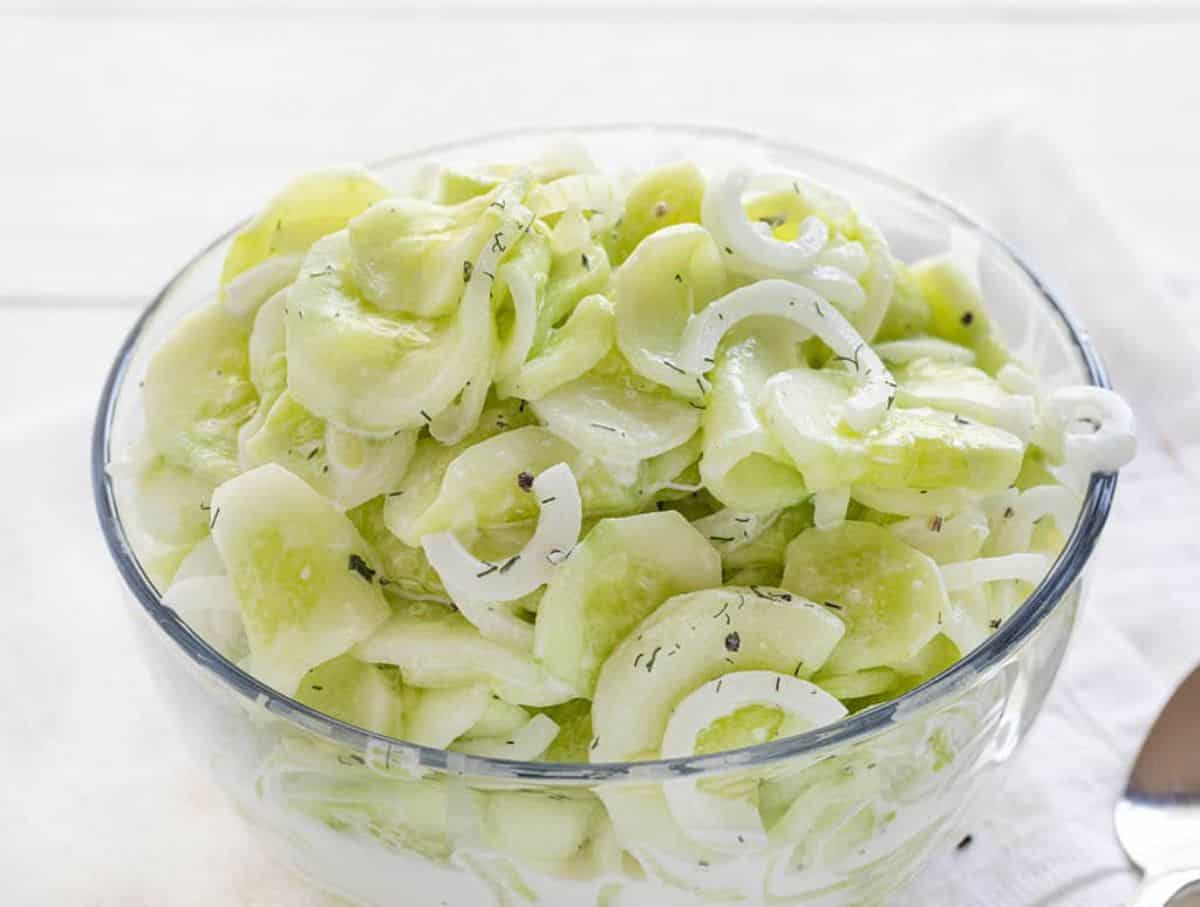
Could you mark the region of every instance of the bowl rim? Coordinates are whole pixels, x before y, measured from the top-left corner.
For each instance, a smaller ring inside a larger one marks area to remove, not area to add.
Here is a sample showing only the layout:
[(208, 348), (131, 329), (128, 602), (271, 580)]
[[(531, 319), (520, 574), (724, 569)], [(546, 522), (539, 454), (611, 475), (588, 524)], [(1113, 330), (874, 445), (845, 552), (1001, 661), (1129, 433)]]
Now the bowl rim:
[[(947, 699), (976, 677), (997, 667), (1042, 624), (1080, 576), (1108, 519), (1117, 483), (1117, 472), (1091, 475), (1077, 522), (1048, 574), (1000, 629), (944, 671), (898, 697), (849, 716), (833, 724), (769, 742), (706, 755), (631, 762), (585, 763), (530, 762), (474, 756), (423, 746), (372, 732), (330, 717), (272, 689), (219, 654), (165, 604), (134, 553), (121, 520), (109, 470), (114, 414), (134, 350), (148, 322), (183, 278), (243, 225), (239, 222), (202, 249), (167, 282), (140, 315), (121, 344), (103, 387), (93, 428), (91, 459), (93, 494), (102, 533), (125, 584), (150, 618), (191, 660), (237, 694), (301, 728), (385, 762), (465, 775), (571, 785), (623, 780), (651, 783), (675, 776), (706, 774), (765, 765), (802, 755), (810, 756), (874, 735), (917, 710)], [(940, 196), (890, 173), (835, 153), (733, 127), (683, 123), (611, 123), (564, 126), (526, 126), (473, 135), (420, 147), (384, 158), (370, 166), (383, 167), (419, 161), (435, 155), (514, 139), (601, 136), (636, 131), (674, 139), (697, 138), (747, 143), (765, 150), (807, 157), (842, 169), (910, 197), (949, 222), (979, 236), (1007, 256), (1025, 276), (1063, 326), (1092, 385), (1110, 388), (1107, 372), (1086, 331), (1012, 246)]]

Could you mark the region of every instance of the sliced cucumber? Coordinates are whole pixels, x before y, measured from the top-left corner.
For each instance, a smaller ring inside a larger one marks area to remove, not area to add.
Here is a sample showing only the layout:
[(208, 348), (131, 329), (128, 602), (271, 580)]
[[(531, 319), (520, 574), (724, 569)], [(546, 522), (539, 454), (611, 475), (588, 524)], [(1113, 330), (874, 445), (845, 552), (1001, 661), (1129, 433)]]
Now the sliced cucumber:
[(197, 310), (184, 319), (151, 358), (143, 384), (147, 439), (169, 462), (214, 485), (238, 475), (237, 436), (239, 426), (250, 418), (257, 406), (257, 395), (249, 379), (248, 330), (244, 323), (215, 303)]
[(355, 654), (364, 660), (397, 665), (407, 683), (416, 686), (440, 688), (482, 683), (507, 702), (517, 705), (549, 706), (578, 697), (575, 691), (528, 656), (500, 643), (485, 638), (461, 615), (445, 609), (418, 611), (404, 609), (397, 612), (369, 638), (356, 647)]
[(828, 660), (828, 673), (847, 673), (877, 667), (893, 667), (911, 660), (938, 632), (949, 606), (939, 569), (929, 557), (905, 544), (882, 526), (849, 520), (832, 530), (811, 529), (800, 534), (788, 547), (783, 587), (818, 602), (845, 622), (846, 634)]
[(939, 563), (950, 563), (972, 559), (980, 554), (989, 533), (988, 519), (980, 509), (972, 508), (948, 517), (936, 515), (930, 517), (916, 516), (888, 525), (889, 530), (908, 545), (926, 554)]
[(241, 462), (248, 469), (270, 462), (277, 463), (305, 480), (315, 489), (345, 509), (353, 508), (395, 487), (405, 472), (415, 450), (416, 431), (404, 431), (382, 439), (363, 438), (328, 425), (307, 410), (285, 391), (271, 406), (267, 416), (252, 433), (243, 431), (240, 440)]
[(992, 375), (1009, 360), (1008, 353), (996, 335), (979, 290), (973, 280), (951, 254), (945, 254), (916, 261), (909, 270), (913, 285), (928, 305), (930, 313), (929, 332), (936, 336), (974, 350), (980, 367)]
[(670, 596), (720, 584), (720, 557), (711, 544), (677, 513), (666, 511), (600, 521), (560, 567), (549, 584), (538, 611), (535, 627), (535, 655), (548, 669), (586, 696), (593, 688), (602, 663), (632, 628)]
[(221, 277), (222, 288), (244, 272), (274, 256), (305, 252), (318, 239), (343, 228), (354, 217), (388, 195), (388, 189), (362, 167), (341, 167), (312, 172), (293, 180), (276, 195), (252, 221), (237, 234), (226, 256)]
[(395, 671), (368, 664), (348, 655), (342, 655), (316, 667), (305, 674), (296, 693), (296, 700), (341, 721), (378, 733), (394, 737), (403, 737), (404, 707), (399, 675)]
[(841, 424), (841, 414), (850, 393), (849, 378), (827, 370), (796, 369), (773, 376), (764, 390), (762, 407), (771, 431), (782, 444), (812, 490), (826, 490), (850, 484), (917, 492), (941, 490), (951, 486), (968, 488), (981, 493), (1000, 491), (1012, 483), (1019, 471), (1026, 446), (1014, 434), (946, 412), (922, 408), (890, 408), (879, 425), (860, 436)]
[(470, 684), (463, 686), (416, 690), (409, 704), (405, 724), (404, 739), (420, 745), (436, 748), (445, 748), (471, 730), (487, 713), (494, 697), (485, 684)]
[(552, 433), (569, 440), (581, 450), (618, 470), (636, 470), (639, 463), (680, 446), (695, 434), (700, 425), (700, 411), (660, 389), (644, 387), (645, 382), (620, 371), (602, 373), (597, 370), (556, 389), (533, 404), (534, 411)]
[(580, 763), (588, 761), (589, 748), (593, 738), (591, 718), (591, 703), (584, 699), (578, 699), (549, 708), (544, 711), (558, 726), (559, 730), (556, 737), (544, 754), (544, 760), (551, 762), (571, 762)]
[(256, 675), (289, 696), (307, 671), (341, 654), (376, 629), (390, 613), (375, 577), (379, 562), (345, 515), (300, 479), (273, 463), (247, 472), (220, 486), (213, 495), (212, 535), (235, 587), (246, 629)]
[(529, 722), (530, 714), (526, 709), (508, 703), (490, 694), (486, 709), (462, 736), (469, 738), (482, 737), (498, 737), (514, 731)]
[(762, 323), (752, 319), (730, 335), (710, 377), (712, 387), (703, 416), (704, 434), (704, 454), (700, 465), (701, 477), (711, 493), (730, 508), (760, 513), (792, 506), (809, 496), (808, 490), (780, 443), (769, 433), (756, 406), (764, 386), (772, 374), (800, 365), (796, 334), (788, 324), (775, 319)]
[(618, 270), (613, 283), (613, 301), (616, 318), (616, 336), (619, 349), (635, 372), (693, 400), (704, 395), (693, 376), (685, 374), (673, 360), (690, 317), (724, 292), (727, 279), (719, 251), (706, 230), (695, 224), (680, 224), (651, 234)]
[(595, 366), (611, 350), (614, 340), (614, 316), (612, 306), (604, 296), (595, 294), (581, 300), (562, 327), (551, 332), (539, 354), (525, 363), (511, 378), (497, 382), (498, 390), (504, 396), (513, 396), (532, 401), (538, 400), (557, 388), (583, 375)]
[(821, 668), (844, 633), (842, 621), (831, 611), (793, 594), (776, 589), (727, 587), (681, 595), (669, 600), (633, 629), (603, 664), (593, 699), (593, 726), (596, 737), (589, 757), (595, 762), (657, 757), (671, 711), (683, 697), (700, 686), (733, 671), (768, 670), (806, 679)]
[(160, 541), (170, 545), (191, 545), (207, 535), (210, 516), (210, 502), (214, 484), (191, 471), (174, 465), (158, 455), (152, 455), (148, 462), (137, 470), (135, 478), (136, 495), (134, 501), (139, 527)]
[(923, 357), (911, 361), (893, 372), (899, 384), (897, 402), (906, 407), (925, 406), (956, 413), (962, 416), (1004, 429), (1026, 440), (1032, 436), (1035, 416), (1034, 400), (1031, 396), (1011, 394), (984, 371), (959, 362)]
[(538, 312), (532, 348), (533, 355), (538, 355), (544, 350), (553, 329), (569, 316), (581, 300), (590, 295), (608, 292), (612, 269), (605, 249), (596, 243), (580, 249), (554, 256), (542, 305)]
[(205, 575), (187, 575), (198, 568), (197, 561), (193, 560), (186, 573), (182, 566), (164, 595), (163, 603), (174, 611), (199, 635), (225, 657), (239, 662), (250, 653), (237, 597), (228, 576), (219, 574)]
[(534, 790), (497, 791), (486, 797), (482, 812), (482, 823), (485, 837), (493, 846), (526, 860), (559, 862), (571, 860), (582, 851), (600, 814), (600, 803), (590, 796), (553, 795), (547, 792)]
[(449, 595), (421, 549), (407, 546), (388, 530), (384, 520), (384, 497), (379, 497), (346, 513), (379, 560), (380, 580), (385, 589), (409, 600), (429, 600), (450, 604)]
[(620, 262), (628, 257), (643, 240), (652, 233), (674, 225), (688, 223), (699, 224), (706, 179), (695, 163), (685, 161), (660, 166), (641, 175), (633, 184), (626, 199), (624, 214), (614, 230), (614, 245)]

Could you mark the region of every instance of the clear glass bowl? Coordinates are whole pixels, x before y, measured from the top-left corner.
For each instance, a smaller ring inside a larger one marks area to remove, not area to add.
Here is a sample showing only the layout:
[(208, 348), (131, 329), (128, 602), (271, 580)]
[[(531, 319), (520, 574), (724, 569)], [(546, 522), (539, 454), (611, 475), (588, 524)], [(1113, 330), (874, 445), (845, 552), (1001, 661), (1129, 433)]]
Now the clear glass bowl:
[[(142, 431), (138, 382), (151, 352), (184, 313), (212, 297), (232, 230), (192, 260), (151, 303), (122, 346), (103, 392), (95, 430), (92, 469), (99, 520), (135, 613), (143, 647), (195, 756), (207, 766), (269, 846), (316, 885), (360, 904), (442, 904), (454, 907), (540, 903), (555, 907), (718, 903), (882, 904), (909, 881), (930, 855), (953, 844), (965, 811), (995, 780), (1036, 717), (1061, 660), (1079, 606), (1083, 571), (1110, 509), (1116, 475), (1092, 475), (1077, 524), (1054, 568), (1015, 615), (986, 642), (944, 673), (901, 697), (803, 735), (724, 754), (632, 764), (553, 764), (509, 762), (419, 747), (340, 723), (275, 692), (225, 660), (166, 607), (134, 549), (120, 487), (105, 466)], [(1013, 348), (1050, 386), (1068, 383), (1106, 384), (1105, 372), (1085, 333), (1007, 246), (951, 206), (904, 182), (824, 153), (722, 128), (603, 126), (495, 134), (406, 153), (378, 164), (377, 171), (398, 186), (423, 177), (431, 160), (455, 164), (531, 158), (563, 136), (579, 136), (601, 166), (625, 170), (684, 156), (709, 166), (733, 163), (806, 172), (855, 198), (886, 232), (898, 256), (910, 259), (967, 243), (978, 249), (988, 307)], [(757, 788), (771, 846), (763, 853), (735, 857), (698, 847), (672, 817), (662, 790), (684, 776)]]

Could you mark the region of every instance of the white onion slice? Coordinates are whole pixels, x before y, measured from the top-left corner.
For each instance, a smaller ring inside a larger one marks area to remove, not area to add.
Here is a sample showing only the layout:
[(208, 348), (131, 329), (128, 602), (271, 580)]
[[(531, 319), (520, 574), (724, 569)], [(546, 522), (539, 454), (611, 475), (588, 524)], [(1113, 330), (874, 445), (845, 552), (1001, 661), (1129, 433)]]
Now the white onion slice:
[(468, 599), (463, 599), (455, 602), (457, 607), (467, 620), (477, 628), (483, 636), (524, 652), (532, 652), (534, 645), (534, 626), (519, 615), (515, 605), (510, 602), (475, 602)]
[(836, 268), (856, 279), (861, 278), (869, 269), (871, 264), (869, 255), (860, 241), (847, 241), (835, 239), (831, 241), (816, 258), (817, 264)]
[(825, 265), (816, 265), (804, 275), (794, 278), (797, 282), (813, 290), (845, 312), (853, 313), (862, 308), (866, 301), (866, 294), (855, 278), (838, 268)]
[(1091, 386), (1071, 386), (1052, 391), (1043, 402), (1042, 444), (1054, 456), (1061, 456), (1067, 465), (1089, 472), (1112, 472), (1127, 464), (1135, 455), (1136, 441), (1133, 412), (1122, 398), (1108, 389)]
[[(694, 755), (697, 736), (714, 722), (747, 707), (757, 705), (779, 708), (788, 716), (780, 735), (794, 734), (839, 720), (848, 712), (838, 700), (808, 681), (771, 671), (746, 671), (727, 674), (694, 690), (677, 705), (668, 721), (661, 748), (663, 759)], [(715, 850), (730, 852), (758, 851), (767, 848), (767, 834), (756, 806), (746, 800), (715, 795), (700, 790), (694, 776), (664, 781), (663, 790), (669, 807), (680, 827), (689, 838)]]
[(880, 512), (905, 516), (952, 516), (973, 505), (975, 499), (966, 489), (955, 487), (923, 490), (915, 489), (888, 489), (869, 486), (855, 485), (852, 489), (852, 497), (861, 503)]
[(276, 255), (238, 274), (224, 289), (224, 304), (231, 313), (242, 318), (251, 318), (267, 299), (294, 282), (305, 255), (298, 254)]
[(544, 754), (559, 733), (559, 726), (545, 714), (539, 714), (532, 717), (527, 723), (503, 737), (463, 739), (452, 745), (451, 749), (462, 753), (482, 757), (520, 761), (534, 761)]
[(1029, 550), (1035, 522), (1046, 516), (1051, 516), (1059, 532), (1069, 533), (1077, 518), (1081, 502), (1079, 496), (1062, 485), (1040, 485), (1019, 493), (1011, 490), (988, 500), (986, 504), (993, 527), (989, 552), (1004, 554)]
[(593, 212), (588, 222), (593, 233), (613, 226), (622, 213), (624, 204), (621, 191), (615, 182), (607, 176), (595, 173), (585, 173), (568, 175), (536, 187), (529, 193), (526, 202), (529, 208), (540, 218), (564, 212), (573, 207)]
[(862, 433), (877, 424), (894, 399), (896, 383), (882, 361), (841, 313), (814, 291), (789, 281), (773, 279), (758, 282), (732, 291), (690, 318), (682, 336), (676, 365), (688, 372), (699, 374), (709, 369), (723, 335), (740, 321), (754, 316), (771, 315), (789, 319), (817, 336), (830, 347), (838, 358), (853, 366), (862, 385), (846, 404), (845, 421), (853, 429)]
[(850, 499), (850, 490), (848, 486), (816, 492), (813, 497), (814, 511), (814, 524), (817, 529), (823, 530), (836, 528), (845, 521)]
[(787, 276), (797, 277), (809, 271), (829, 239), (829, 227), (819, 218), (809, 216), (801, 223), (797, 238), (790, 242), (777, 239), (767, 231), (760, 231), (749, 219), (743, 205), (743, 197), (750, 184), (751, 176), (747, 168), (737, 167), (714, 179), (704, 194), (701, 219), (704, 227), (709, 230), (717, 244), (728, 252), (726, 260), (732, 269), (760, 278)]
[(492, 382), (493, 372), (493, 363), (491, 348), (494, 342), (494, 338), (487, 341), (487, 348), (479, 357), (476, 368), (467, 380), (458, 398), (445, 409), (434, 416), (429, 424), (430, 435), (444, 445), (452, 446), (466, 438), (477, 426)]
[(1035, 553), (1017, 553), (994, 557), (988, 557), (942, 565), (940, 570), (945, 588), (949, 592), (965, 589), (985, 583), (1015, 580), (1037, 585), (1049, 571), (1051, 561), (1046, 555)]
[(885, 361), (900, 364), (907, 363), (919, 358), (929, 358), (969, 365), (974, 364), (976, 357), (975, 352), (967, 347), (934, 337), (921, 337), (881, 342), (874, 345), (875, 352)]
[(540, 511), (536, 529), (532, 537), (519, 553), (500, 563), (490, 563), (479, 560), (466, 549), (450, 531), (422, 537), (421, 543), (427, 557), (453, 599), (460, 608), (467, 603), (463, 613), (470, 620), (470, 603), (509, 602), (528, 594), (547, 582), (578, 541), (582, 523), (582, 508), (578, 485), (568, 465), (560, 463), (544, 471), (535, 478), (531, 491), (539, 501)]
[(1039, 396), (1038, 391), (1038, 385), (1035, 377), (1022, 367), (1010, 362), (1003, 365), (996, 374), (996, 381), (1009, 393), (1026, 395), (1035, 397)]
[(234, 660), (245, 656), (249, 649), (239, 603), (230, 577), (226, 575), (191, 576), (178, 580), (169, 587), (163, 598), (164, 605), (171, 609), (202, 638), (223, 655)]

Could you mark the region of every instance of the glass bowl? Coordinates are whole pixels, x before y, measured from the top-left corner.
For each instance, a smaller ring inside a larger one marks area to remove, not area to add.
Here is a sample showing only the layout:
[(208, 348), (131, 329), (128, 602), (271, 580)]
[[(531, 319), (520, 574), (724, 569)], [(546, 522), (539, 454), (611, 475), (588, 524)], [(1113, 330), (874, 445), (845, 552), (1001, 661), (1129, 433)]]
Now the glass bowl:
[[(107, 467), (142, 431), (138, 387), (149, 355), (181, 315), (212, 297), (232, 230), (194, 258), (151, 303), (121, 347), (103, 391), (95, 428), (92, 470), (99, 521), (128, 595), (145, 653), (196, 757), (208, 767), (268, 847), (322, 889), (362, 905), (423, 904), (465, 907), (526, 904), (571, 905), (768, 904), (875, 904), (888, 902), (934, 853), (954, 845), (966, 810), (991, 788), (1038, 713), (1064, 652), (1079, 607), (1084, 569), (1110, 510), (1116, 474), (1091, 476), (1077, 523), (1053, 568), (1015, 615), (979, 647), (937, 677), (900, 697), (802, 735), (713, 755), (626, 764), (557, 764), (504, 761), (415, 746), (338, 722), (274, 691), (223, 658), (162, 603), (147, 556), (126, 520), (122, 484)], [(405, 153), (378, 164), (375, 170), (398, 187), (427, 177), (430, 160), (456, 164), (528, 159), (564, 136), (579, 137), (601, 166), (626, 170), (685, 156), (707, 166), (739, 163), (808, 173), (854, 197), (886, 232), (898, 257), (910, 259), (966, 244), (977, 251), (988, 308), (1014, 350), (1050, 387), (1074, 382), (1108, 386), (1103, 368), (1084, 331), (1008, 246), (954, 208), (908, 183), (822, 152), (727, 129), (622, 125), (499, 133)], [(707, 785), (734, 783), (755, 789), (770, 832), (767, 850), (736, 856), (700, 847), (673, 819), (662, 790), (686, 776)]]

